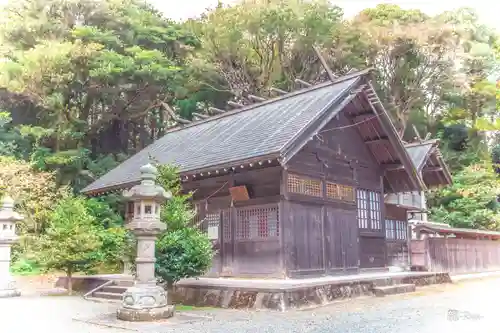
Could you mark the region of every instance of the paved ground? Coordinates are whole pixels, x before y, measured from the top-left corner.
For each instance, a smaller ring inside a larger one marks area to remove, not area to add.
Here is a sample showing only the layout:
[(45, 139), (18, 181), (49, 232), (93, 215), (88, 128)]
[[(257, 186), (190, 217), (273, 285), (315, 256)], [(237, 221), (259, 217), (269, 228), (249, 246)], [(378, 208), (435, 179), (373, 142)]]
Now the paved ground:
[(500, 278), (480, 281), (470, 281), (459, 284), (424, 288), (412, 294), (392, 296), (384, 298), (369, 298), (350, 301), (312, 310), (283, 313), (265, 312), (225, 311), (225, 310), (205, 312), (193, 311), (196, 315), (205, 315), (211, 318), (195, 318), (194, 320), (178, 319), (176, 324), (165, 323), (124, 326), (119, 329), (88, 324), (87, 321), (113, 324), (115, 305), (109, 304), (88, 302), (76, 297), (53, 296), (49, 297), (27, 296), (9, 299), (0, 299), (0, 331), (8, 333), (30, 331), (41, 333), (114, 333), (131, 331), (163, 333), (181, 332), (186, 333), (228, 333), (232, 332), (245, 333), (255, 332), (262, 333), (324, 333), (328, 332), (385, 333), (393, 332), (406, 333), (461, 333), (494, 333), (498, 332), (498, 312), (495, 306), (500, 298)]

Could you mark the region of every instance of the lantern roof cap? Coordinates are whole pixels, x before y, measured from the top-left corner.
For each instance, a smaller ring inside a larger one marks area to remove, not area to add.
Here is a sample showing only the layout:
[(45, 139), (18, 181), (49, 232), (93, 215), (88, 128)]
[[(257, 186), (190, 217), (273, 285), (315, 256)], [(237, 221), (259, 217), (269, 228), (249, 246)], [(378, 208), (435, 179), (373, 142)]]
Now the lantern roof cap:
[(141, 179), (145, 179), (142, 177), (146, 176), (153, 175), (156, 177), (158, 170), (155, 166), (150, 163), (147, 164), (140, 167)]
[(123, 196), (131, 200), (148, 200), (164, 201), (170, 199), (172, 196), (171, 192), (166, 190), (160, 185), (156, 184), (156, 179), (158, 172), (157, 168), (149, 163), (140, 167), (141, 179), (141, 183), (132, 187), (132, 188), (123, 192)]
[(7, 195), (2, 199), (0, 209), (0, 222), (14, 222), (23, 220), (23, 216), (20, 214), (14, 211), (14, 201), (11, 197)]

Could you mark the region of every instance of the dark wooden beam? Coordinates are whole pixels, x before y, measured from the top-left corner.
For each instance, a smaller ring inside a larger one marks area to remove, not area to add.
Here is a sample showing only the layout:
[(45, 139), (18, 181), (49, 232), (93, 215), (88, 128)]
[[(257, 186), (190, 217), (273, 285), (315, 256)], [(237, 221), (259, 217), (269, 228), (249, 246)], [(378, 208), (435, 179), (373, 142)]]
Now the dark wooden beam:
[(385, 171), (392, 171), (403, 170), (404, 168), (405, 167), (401, 164), (395, 163), (391, 163), (393, 164), (381, 164), (382, 169)]
[(361, 85), (357, 88), (352, 91), (351, 90), (351, 94), (356, 94), (356, 95), (364, 91), (366, 87), (366, 86), (367, 85), (363, 84)]
[(370, 106), (379, 120), (382, 129), (390, 139), (390, 141), (402, 159), (400, 162), (403, 164), (408, 173), (411, 183), (414, 189), (427, 189), (420, 175), (416, 172), (415, 167), (408, 154), (405, 150), (405, 148), (400, 138), (397, 134), (397, 131), (386, 110), (376, 94), (372, 84), (369, 80), (365, 96), (368, 101)]
[(421, 142), (422, 140), (421, 136), (418, 130), (414, 124), (413, 123), (412, 127), (415, 134), (418, 140)]
[(178, 123), (183, 124), (189, 124), (192, 122), (188, 120), (180, 117), (174, 112), (174, 111), (167, 103), (161, 102), (162, 105), (165, 109), (172, 119)]
[(363, 141), (367, 144), (377, 143), (384, 142), (389, 140), (389, 138), (385, 136), (381, 136), (383, 137), (370, 139)]
[(376, 116), (374, 112), (372, 111), (367, 111), (365, 112), (364, 112), (355, 116), (351, 117), (351, 119), (353, 123), (357, 123), (363, 121), (364, 121), (369, 118)]
[(443, 168), (441, 167), (428, 167), (421, 170), (424, 172), (439, 172), (443, 171)]
[(328, 65), (325, 59), (322, 55), (318, 48), (315, 46), (313, 46), (313, 49), (318, 57), (330, 80), (330, 81), (334, 82), (337, 77)]

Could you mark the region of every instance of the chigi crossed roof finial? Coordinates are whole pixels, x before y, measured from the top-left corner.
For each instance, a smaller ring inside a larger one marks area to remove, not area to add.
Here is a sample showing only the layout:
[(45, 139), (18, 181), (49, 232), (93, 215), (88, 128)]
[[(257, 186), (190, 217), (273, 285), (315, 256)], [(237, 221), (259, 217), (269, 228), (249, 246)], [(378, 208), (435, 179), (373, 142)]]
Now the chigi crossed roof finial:
[[(226, 113), (228, 111), (212, 107), (207, 108), (208, 113), (192, 112), (193, 120), (186, 119), (175, 113), (175, 111), (166, 103), (162, 101), (162, 105), (169, 116), (176, 124), (169, 128), (177, 128), (177, 127), (191, 124), (193, 121), (196, 122), (207, 120), (212, 116)], [(250, 104), (255, 103), (261, 103), (266, 101), (269, 99), (251, 94), (249, 94), (244, 98), (247, 103), (243, 104), (241, 101), (228, 101), (227, 105), (234, 109), (241, 109)], [(328, 66), (327, 62), (321, 53), (318, 47), (312, 46), (313, 50), (317, 56), (330, 81), (334, 82), (339, 77), (333, 73), (332, 69)], [(313, 84), (298, 78), (293, 81), (303, 88), (309, 88), (314, 86)], [(291, 93), (278, 88), (272, 87), (269, 90), (270, 93), (275, 93), (282, 96)], [(352, 70), (348, 72), (352, 74)]]

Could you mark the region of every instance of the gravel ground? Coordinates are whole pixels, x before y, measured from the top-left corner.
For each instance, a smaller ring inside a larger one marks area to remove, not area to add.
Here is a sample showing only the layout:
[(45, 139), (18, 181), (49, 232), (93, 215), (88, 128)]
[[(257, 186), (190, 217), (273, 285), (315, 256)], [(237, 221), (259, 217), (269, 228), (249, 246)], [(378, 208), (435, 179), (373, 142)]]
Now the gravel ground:
[[(329, 332), (384, 333), (394, 332), (403, 333), (461, 333), (495, 333), (499, 332), (496, 305), (500, 295), (500, 278), (480, 281), (472, 281), (459, 284), (425, 287), (412, 294), (390, 296), (383, 298), (373, 298), (357, 299), (320, 308), (285, 313), (236, 311), (232, 310), (192, 311), (189, 316), (181, 314), (173, 321), (163, 323), (122, 325), (119, 329), (113, 315), (116, 308), (115, 304), (89, 302), (77, 297), (51, 296), (47, 297), (23, 296), (18, 298), (0, 299), (0, 332), (11, 333), (30, 331), (40, 333), (123, 333), (128, 331), (168, 333), (178, 332), (187, 333), (227, 333), (231, 332), (245, 333), (249, 332), (268, 333), (310, 332), (319, 333)], [(98, 323), (105, 326), (89, 324), (89, 322)]]

